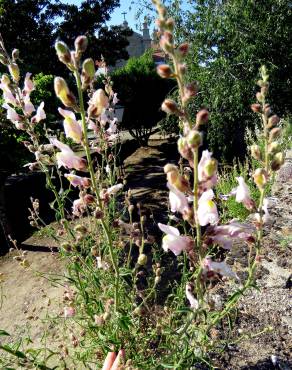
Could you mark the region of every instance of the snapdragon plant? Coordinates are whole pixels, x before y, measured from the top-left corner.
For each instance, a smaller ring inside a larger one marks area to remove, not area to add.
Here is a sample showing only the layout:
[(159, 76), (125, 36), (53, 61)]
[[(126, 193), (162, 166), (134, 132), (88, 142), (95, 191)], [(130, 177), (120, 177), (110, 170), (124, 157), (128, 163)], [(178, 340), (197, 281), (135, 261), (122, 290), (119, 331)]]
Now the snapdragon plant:
[[(64, 295), (63, 315), (52, 320), (63, 324), (62, 330), (68, 337), (58, 351), (48, 356), (39, 350), (33, 358), (30, 352), (20, 352), (4, 345), (0, 348), (17, 357), (24, 363), (48, 369), (53, 358), (54, 366), (95, 368), (103, 366), (103, 370), (124, 369), (188, 369), (201, 362), (212, 368), (209, 354), (222, 346), (222, 341), (216, 333), (222, 323), (230, 317), (240, 298), (251, 288), (256, 286), (255, 273), (260, 261), (264, 226), (270, 221), (266, 189), (273, 173), (281, 167), (285, 159), (275, 138), (280, 135), (279, 120), (267, 102), (269, 83), (266, 69), (261, 67), (260, 91), (256, 96), (257, 102), (251, 106), (261, 119), (264, 144), (262, 149), (255, 143), (250, 150), (260, 165), (253, 174), (253, 179), (260, 192), (259, 204), (250, 196), (250, 191), (242, 176), (237, 177), (238, 186), (225, 196), (234, 198), (251, 212), (251, 222), (239, 222), (236, 218), (222, 225), (213, 190), (218, 182), (217, 161), (208, 150), (201, 151), (203, 140), (202, 128), (208, 124), (209, 111), (202, 109), (192, 118), (188, 112), (188, 104), (198, 93), (198, 83), (186, 83), (188, 43), (176, 44), (174, 35), (175, 23), (159, 0), (153, 0), (159, 16), (157, 23), (161, 33), (160, 46), (169, 57), (169, 64), (158, 65), (157, 72), (163, 78), (177, 79), (179, 101), (164, 99), (161, 110), (178, 117), (181, 131), (177, 145), (182, 159), (179, 166), (169, 163), (164, 167), (169, 191), (170, 215), (168, 224), (159, 223), (158, 227), (165, 234), (158, 248), (148, 234), (146, 219), (143, 213), (143, 204), (134, 205), (130, 190), (120, 197), (124, 184), (117, 167), (118, 139), (117, 121), (114, 110), (118, 99), (108, 74), (104, 78), (104, 88), (95, 89), (96, 63), (90, 58), (84, 58), (88, 42), (85, 36), (77, 37), (72, 51), (63, 41), (56, 42), (55, 48), (60, 62), (64, 63), (75, 79), (76, 93), (71, 90), (63, 77), (56, 77), (54, 83), (55, 92), (62, 105), (57, 109), (62, 117), (66, 142), (51, 134), (46, 143), (41, 143), (35, 125), (43, 125), (46, 118), (43, 102), (36, 109), (29, 98), (35, 86), (29, 72), (24, 79), (24, 88), (20, 88), (21, 75), (17, 62), (19, 55), (15, 49), (10, 57), (0, 39), (0, 60), (8, 69), (8, 73), (2, 75), (0, 87), (3, 92), (8, 119), (20, 130), (25, 130), (30, 140), (24, 144), (35, 155), (35, 162), (28, 164), (31, 170), (38, 168), (46, 174), (47, 183), (55, 195), (58, 220), (57, 232), (54, 236), (67, 263), (68, 272)], [(249, 248), (247, 278), (243, 281), (228, 263), (228, 254), (236, 241)], [(178, 279), (169, 283), (171, 290), (162, 293), (162, 284), (166, 279), (163, 252), (175, 254), (178, 264), (173, 263), (179, 271)], [(71, 209), (66, 208), (64, 194), (52, 180), (53, 169), (58, 174), (61, 184), (67, 180), (70, 187), (78, 189), (78, 197), (73, 200)], [(40, 219), (38, 201), (34, 199), (30, 219), (37, 225)], [(18, 257), (25, 268), (30, 266), (21, 253)], [(220, 298), (216, 292), (218, 287), (224, 288), (226, 294)], [(153, 246), (151, 252), (146, 251), (146, 244)], [(128, 220), (121, 219), (121, 213), (128, 215)], [(134, 212), (138, 213), (138, 222), (134, 222)]]

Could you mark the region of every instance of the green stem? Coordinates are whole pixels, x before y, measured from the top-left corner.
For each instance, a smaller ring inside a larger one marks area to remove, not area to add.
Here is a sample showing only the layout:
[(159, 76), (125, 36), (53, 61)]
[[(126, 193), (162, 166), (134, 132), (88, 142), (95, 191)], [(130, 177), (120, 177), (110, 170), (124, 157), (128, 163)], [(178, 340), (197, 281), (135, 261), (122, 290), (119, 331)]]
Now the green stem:
[[(100, 197), (98, 188), (95, 174), (92, 162), (88, 138), (85, 111), (84, 105), (83, 94), (81, 84), (81, 80), (79, 72), (76, 70), (74, 73), (77, 85), (82, 125), (83, 133), (83, 144), (85, 149), (88, 165), (89, 170), (93, 188), (98, 202), (98, 206), (102, 209), (102, 203)], [(110, 255), (112, 263), (115, 273), (115, 310), (118, 311), (119, 291), (119, 270), (117, 262), (114, 253), (113, 243), (111, 233), (108, 226), (102, 218), (100, 221), (106, 237), (108, 243)]]

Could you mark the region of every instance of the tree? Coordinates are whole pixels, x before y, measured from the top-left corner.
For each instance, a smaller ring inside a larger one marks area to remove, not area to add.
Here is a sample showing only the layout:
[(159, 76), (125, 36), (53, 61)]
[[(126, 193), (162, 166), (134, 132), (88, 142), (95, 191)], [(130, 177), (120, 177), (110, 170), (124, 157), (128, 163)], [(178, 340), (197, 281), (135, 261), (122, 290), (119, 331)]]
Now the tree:
[(125, 49), (128, 44), (126, 37), (130, 34), (130, 30), (119, 27), (113, 27), (109, 29), (105, 26), (105, 22), (110, 19), (110, 15), (114, 8), (119, 5), (119, 0), (103, 0), (99, 1), (87, 0), (83, 1), (80, 6), (63, 4), (58, 1), (40, 0), (0, 0), (0, 32), (4, 38), (7, 49), (16, 48), (20, 50), (23, 63), (23, 67), (33, 73), (37, 73), (42, 72), (46, 74), (54, 74), (62, 68), (55, 57), (54, 44), (57, 38), (61, 38), (71, 46), (78, 35), (85, 34), (89, 37), (89, 47), (88, 52), (96, 59), (100, 59), (102, 54), (108, 64), (114, 64), (117, 59), (127, 58), (127, 53)]
[(290, 28), (292, 23), (291, 12), (291, 2), (284, 0), (266, 0), (260, 3), (254, 0), (192, 0), (192, 6), (193, 12), (188, 12), (185, 28), (189, 31), (189, 41), (191, 45), (190, 59), (190, 66), (188, 74), (188, 79), (198, 79), (200, 86), (200, 93), (191, 108), (196, 109), (201, 106), (207, 107), (211, 113), (208, 129), (208, 140), (213, 150), (223, 158), (229, 160), (235, 155), (241, 157), (245, 154), (245, 144), (243, 138), (246, 127), (252, 127), (255, 123), (255, 115), (250, 112), (250, 105), (253, 101), (255, 80), (257, 79), (259, 67), (264, 64), (267, 66), (272, 84), (270, 92), (269, 100), (277, 112), (281, 114), (291, 113), (292, 104), (291, 93), (292, 50)]
[(157, 74), (155, 66), (152, 56), (152, 51), (151, 49), (139, 58), (130, 58), (125, 67), (121, 68), (113, 73), (112, 77), (114, 90), (117, 92), (121, 104), (125, 107), (123, 117), (122, 128), (128, 129), (132, 135), (138, 140), (141, 145), (146, 145), (151, 134), (154, 126), (164, 117), (164, 113), (160, 109), (162, 102), (174, 85), (173, 81), (160, 78)]

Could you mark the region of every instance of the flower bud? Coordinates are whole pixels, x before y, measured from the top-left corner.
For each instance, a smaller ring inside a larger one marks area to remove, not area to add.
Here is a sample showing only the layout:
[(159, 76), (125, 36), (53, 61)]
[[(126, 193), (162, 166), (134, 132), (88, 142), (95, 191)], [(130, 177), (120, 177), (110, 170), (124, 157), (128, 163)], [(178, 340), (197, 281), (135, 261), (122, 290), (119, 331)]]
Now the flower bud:
[(261, 113), (261, 105), (257, 103), (256, 104), (252, 104), (251, 106), (251, 110), (256, 113)]
[(190, 131), (187, 137), (187, 143), (190, 147), (194, 148), (198, 148), (202, 143), (202, 136), (200, 132), (194, 129)]
[(266, 116), (270, 116), (272, 112), (271, 109), (270, 104), (264, 104), (264, 112)]
[(185, 74), (187, 70), (187, 66), (186, 63), (179, 63), (178, 65), (178, 69), (179, 73), (183, 75)]
[(277, 152), (279, 153), (276, 153), (271, 163), (271, 167), (273, 171), (278, 171), (280, 168), (284, 163), (284, 154), (281, 152)]
[(71, 58), (71, 54), (67, 44), (61, 41), (57, 41), (55, 44), (55, 48), (57, 53), (57, 55), (60, 61), (65, 64), (68, 64), (72, 62)]
[(175, 22), (173, 18), (170, 18), (166, 20), (165, 25), (166, 26), (164, 26), (167, 30), (172, 31), (174, 30)]
[(88, 44), (88, 40), (86, 36), (82, 35), (76, 38), (74, 43), (76, 52), (78, 53), (78, 52), (82, 53), (85, 52), (86, 49)]
[(169, 172), (178, 172), (178, 167), (172, 164), (169, 163), (165, 165), (164, 168), (164, 173), (167, 174)]
[(258, 145), (252, 145), (250, 148), (251, 153), (252, 157), (256, 159), (256, 160), (260, 160), (261, 158), (261, 154), (260, 149)]
[(19, 50), (17, 49), (13, 49), (12, 54), (12, 58), (14, 62), (18, 59), (19, 59)]
[(162, 104), (161, 108), (165, 113), (170, 114), (178, 114), (180, 112), (178, 106), (174, 100), (170, 99), (165, 99), (163, 103)]
[(280, 119), (277, 115), (275, 115), (271, 116), (268, 120), (268, 122), (267, 127), (270, 128), (274, 127), (275, 126), (279, 123)]
[(267, 172), (263, 169), (261, 168), (257, 168), (253, 175), (253, 176), (255, 184), (257, 185), (259, 189), (263, 189), (265, 186), (268, 180), (268, 176)]
[(98, 116), (108, 107), (109, 101), (109, 100), (103, 89), (98, 89), (93, 95), (90, 101), (89, 111), (90, 115), (97, 116)]
[(161, 276), (156, 276), (154, 281), (155, 285), (159, 284), (159, 283), (161, 280)]
[(177, 50), (178, 50), (179, 54), (183, 57), (185, 57), (188, 53), (189, 49), (189, 45), (186, 41), (185, 43), (183, 43), (179, 46)]
[(161, 274), (162, 272), (160, 267), (158, 267), (155, 272), (156, 277), (157, 276), (161, 276)]
[(170, 78), (172, 75), (172, 70), (169, 65), (166, 64), (162, 64), (157, 67), (157, 71), (158, 75), (162, 78)]
[(86, 84), (90, 84), (94, 78), (95, 74), (95, 68), (93, 59), (89, 58), (87, 59), (85, 59), (82, 65), (82, 73), (81, 77), (82, 79), (82, 83), (85, 81)]
[(55, 77), (54, 82), (54, 87), (56, 95), (62, 102), (66, 107), (69, 107), (74, 108), (76, 105), (76, 99), (72, 93), (70, 92), (66, 82), (63, 78), (59, 77)]
[(267, 69), (265, 65), (263, 65), (262, 67), (261, 65), (260, 71), (263, 81), (263, 82), (267, 82), (269, 78), (269, 76), (267, 72)]
[(172, 53), (173, 51), (173, 47), (171, 43), (169, 42), (169, 38), (165, 37), (165, 35), (163, 35), (160, 40), (160, 46), (162, 49), (163, 50), (167, 53)]
[(208, 160), (207, 160), (204, 166), (204, 172), (208, 178), (209, 178), (213, 176), (217, 169), (217, 163), (216, 159), (212, 158)]
[(264, 97), (261, 92), (257, 92), (256, 95), (257, 100), (261, 103), (264, 101)]
[(4, 64), (2, 65), (7, 65), (8, 63), (8, 61), (6, 57), (2, 54), (0, 54), (0, 63)]
[(18, 82), (20, 78), (20, 73), (18, 65), (15, 63), (13, 63), (9, 65), (8, 68), (11, 76), (15, 82)]
[(269, 142), (271, 142), (275, 139), (279, 137), (281, 133), (281, 129), (278, 127), (273, 128), (270, 132), (269, 137)]
[(203, 124), (207, 123), (207, 122), (209, 118), (209, 112), (205, 109), (203, 109), (199, 111), (196, 116), (196, 126), (199, 126)]
[(139, 265), (144, 266), (142, 265), (146, 265), (147, 261), (147, 256), (144, 254), (140, 254), (138, 258), (138, 261), (137, 261)]
[(196, 82), (192, 82), (192, 83), (187, 84), (184, 89), (184, 98), (183, 96), (184, 101), (186, 101), (193, 97), (197, 94), (198, 90), (198, 86)]
[(268, 150), (269, 154), (275, 154), (279, 152), (280, 150), (281, 152), (281, 147), (279, 143), (275, 141), (273, 142), (271, 142), (268, 146)]

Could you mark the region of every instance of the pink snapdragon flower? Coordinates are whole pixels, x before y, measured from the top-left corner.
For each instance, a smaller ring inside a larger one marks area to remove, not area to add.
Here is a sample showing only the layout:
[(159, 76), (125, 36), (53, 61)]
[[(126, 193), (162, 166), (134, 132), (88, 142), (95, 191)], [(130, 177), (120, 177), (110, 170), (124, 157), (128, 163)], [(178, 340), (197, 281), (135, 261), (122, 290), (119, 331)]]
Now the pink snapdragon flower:
[(240, 223), (235, 220), (231, 220), (229, 224), (217, 226), (209, 226), (206, 231), (207, 237), (215, 244), (217, 244), (223, 248), (230, 250), (232, 246), (234, 241), (243, 240), (241, 241), (250, 242), (255, 240), (252, 234), (256, 229), (251, 225)]
[(222, 275), (220, 276), (224, 276), (232, 278), (239, 279), (237, 275), (237, 274), (234, 273), (230, 267), (226, 262), (226, 261), (219, 262), (213, 261), (212, 260), (211, 256), (206, 256), (202, 263), (203, 265), (203, 274), (207, 274), (208, 276), (208, 273), (212, 272)]
[(78, 176), (72, 173), (68, 173), (70, 174), (65, 174), (64, 177), (66, 177), (70, 182), (73, 187), (75, 187), (79, 186), (85, 188), (89, 188), (90, 186), (90, 179), (85, 177)]
[(117, 184), (115, 185), (114, 185), (107, 189), (106, 192), (107, 195), (114, 195), (118, 193), (123, 187), (123, 184)]
[(52, 144), (62, 151), (56, 154), (56, 157), (58, 164), (59, 169), (62, 166), (68, 169), (74, 169), (80, 171), (86, 171), (86, 160), (75, 155), (74, 153), (69, 146), (65, 144), (54, 138), (50, 140)]
[(4, 74), (3, 74), (1, 78), (0, 88), (3, 92), (3, 98), (5, 102), (5, 103), (10, 104), (14, 106), (16, 106), (18, 105), (18, 101), (17, 100), (13, 94), (9, 86), (10, 84), (10, 80), (8, 76)]
[(24, 82), (23, 95), (29, 95), (35, 88), (33, 81), (31, 79), (31, 73), (26, 73), (26, 74)]
[(63, 124), (66, 137), (71, 138), (74, 142), (79, 143), (81, 143), (82, 137), (82, 129), (80, 124), (76, 119), (75, 114), (71, 111), (60, 108), (58, 110), (59, 112), (64, 118)]
[(108, 106), (109, 104), (109, 100), (103, 89), (99, 89), (94, 92), (94, 93), (92, 97), (89, 102), (88, 111), (88, 115), (89, 117), (94, 116), (100, 116), (105, 110)]
[(7, 119), (14, 123), (19, 122), (21, 121), (21, 117), (17, 114), (17, 112), (6, 103), (5, 103), (1, 106), (7, 110)]
[(117, 120), (118, 122), (117, 118), (113, 118), (115, 119), (111, 120), (108, 128), (106, 131), (106, 132), (108, 135), (112, 135), (117, 133)]
[(166, 251), (171, 250), (176, 256), (180, 254), (182, 251), (190, 249), (191, 245), (192, 245), (192, 241), (189, 237), (183, 236), (181, 236), (179, 231), (177, 228), (167, 225), (161, 223), (157, 223), (160, 230), (166, 234), (163, 238), (162, 241), (162, 248)]
[(86, 205), (84, 201), (84, 199), (80, 198), (75, 200), (74, 199), (72, 210), (73, 215), (78, 217), (82, 216), (82, 215), (86, 210)]
[(117, 93), (114, 93), (113, 96), (113, 100), (112, 101), (113, 105), (116, 105), (119, 101), (118, 96), (117, 98)]
[(38, 123), (42, 120), (46, 119), (46, 114), (44, 110), (44, 102), (41, 102), (41, 103), (37, 109), (36, 115), (33, 118), (32, 116), (31, 122), (34, 123)]
[(215, 224), (218, 222), (219, 218), (217, 209), (216, 205), (213, 201), (214, 196), (214, 192), (210, 189), (203, 193), (199, 199), (198, 204), (198, 212), (197, 210), (199, 224), (202, 226), (206, 226), (208, 224)]
[(29, 95), (25, 95), (23, 99), (24, 103), (24, 105), (23, 110), (26, 116), (30, 116), (35, 110), (35, 108), (33, 104), (31, 103)]
[(267, 198), (264, 198), (263, 203), (263, 208), (262, 206), (263, 214), (261, 219), (259, 212), (254, 214), (254, 218), (257, 223), (260, 223), (262, 221), (263, 224), (267, 224), (271, 222), (272, 218), (268, 210), (269, 202)]
[(167, 185), (170, 191), (169, 194), (169, 200), (171, 211), (172, 213), (178, 212), (182, 214), (182, 215), (186, 214), (189, 210), (189, 206), (187, 198), (184, 194), (184, 193), (180, 191), (175, 187), (168, 182)]
[(250, 191), (244, 180), (244, 178), (240, 176), (235, 179), (238, 181), (239, 185), (238, 187), (232, 190), (231, 194), (234, 194), (235, 196), (236, 202), (241, 203), (249, 210), (251, 210), (254, 208), (255, 204), (253, 200), (251, 199), (250, 195)]
[(216, 185), (218, 180), (217, 175), (217, 162), (213, 159), (212, 158), (212, 153), (207, 150), (206, 150), (202, 152), (202, 156), (198, 165), (198, 181), (204, 183), (204, 189), (208, 190), (209, 189)]

